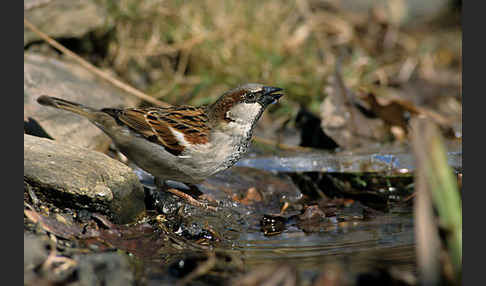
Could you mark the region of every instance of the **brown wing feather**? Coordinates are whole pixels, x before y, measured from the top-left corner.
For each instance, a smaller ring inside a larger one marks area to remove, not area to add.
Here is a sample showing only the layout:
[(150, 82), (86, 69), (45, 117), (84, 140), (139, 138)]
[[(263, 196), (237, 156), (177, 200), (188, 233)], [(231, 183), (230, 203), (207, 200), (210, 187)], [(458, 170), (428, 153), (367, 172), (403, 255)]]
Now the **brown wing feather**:
[(151, 141), (161, 145), (169, 152), (177, 156), (181, 154), (185, 149), (174, 135), (171, 129), (178, 131), (184, 134), (184, 138), (189, 142), (195, 144), (203, 144), (208, 142), (209, 138), (209, 131), (208, 120), (204, 110), (205, 109), (188, 106), (175, 106), (170, 108), (165, 108), (125, 109), (118, 113), (118, 119), (131, 128)]
[(142, 135), (149, 140), (162, 146), (169, 152), (177, 156), (181, 154), (184, 150), (184, 146), (180, 145), (175, 137), (170, 130), (167, 123), (159, 120), (149, 120), (147, 117), (147, 111), (138, 109), (128, 109), (121, 111), (118, 115), (118, 119), (128, 126), (136, 132)]
[(185, 140), (193, 144), (206, 144), (209, 140), (209, 132), (210, 128), (208, 122), (208, 118), (204, 108), (198, 108), (190, 106), (178, 106), (165, 111), (164, 113), (158, 110), (156, 112), (161, 121), (167, 122), (170, 127), (184, 134)]

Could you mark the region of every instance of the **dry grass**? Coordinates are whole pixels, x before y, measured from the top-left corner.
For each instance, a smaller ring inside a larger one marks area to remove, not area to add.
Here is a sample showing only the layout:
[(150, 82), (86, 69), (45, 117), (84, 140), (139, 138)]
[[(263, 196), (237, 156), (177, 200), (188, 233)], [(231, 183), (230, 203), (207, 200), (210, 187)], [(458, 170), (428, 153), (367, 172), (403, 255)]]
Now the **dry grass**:
[(108, 62), (117, 73), (137, 87), (137, 81), (132, 75), (143, 71), (147, 85), (146, 92), (167, 102), (201, 104), (211, 102), (224, 90), (244, 82), (260, 82), (284, 87), (287, 94), (286, 100), (270, 111), (276, 114), (293, 114), (300, 103), (308, 106), (316, 112), (325, 95), (325, 89), (329, 76), (333, 74), (337, 58), (342, 57), (342, 74), (347, 86), (354, 89), (378, 82), (383, 85), (396, 81), (405, 82), (414, 76), (438, 85), (455, 85), (460, 91), (462, 66), (461, 57), (461, 28), (457, 25), (444, 28), (432, 24), (406, 30), (400, 24), (403, 17), (402, 1), (390, 1), (388, 6), (376, 6), (368, 11), (351, 12), (338, 6), (336, 1), (303, 0), (289, 1), (272, 0), (264, 1), (249, 0), (245, 1), (204, 0), (198, 1), (153, 0), (149, 1), (127, 0), (115, 1), (104, 0), (114, 18), (114, 37), (109, 43)]

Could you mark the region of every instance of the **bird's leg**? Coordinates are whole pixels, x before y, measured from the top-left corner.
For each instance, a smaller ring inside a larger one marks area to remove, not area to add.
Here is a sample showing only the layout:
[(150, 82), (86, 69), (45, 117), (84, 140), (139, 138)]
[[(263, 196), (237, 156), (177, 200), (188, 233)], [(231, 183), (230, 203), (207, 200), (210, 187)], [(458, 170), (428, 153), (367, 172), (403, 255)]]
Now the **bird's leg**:
[(154, 178), (154, 184), (157, 190), (161, 190), (164, 191), (166, 190), (171, 187), (168, 185), (167, 184), (165, 180), (155, 177)]
[[(174, 186), (169, 186), (166, 181), (155, 178), (154, 182), (157, 188), (171, 193), (181, 198), (191, 205), (204, 208), (215, 211), (217, 211), (217, 207), (209, 206), (207, 203), (201, 202), (194, 198), (189, 194), (183, 191), (181, 191), (173, 187)], [(185, 184), (189, 187), (188, 191), (192, 193), (199, 195), (203, 193), (197, 188), (197, 186), (190, 184)]]

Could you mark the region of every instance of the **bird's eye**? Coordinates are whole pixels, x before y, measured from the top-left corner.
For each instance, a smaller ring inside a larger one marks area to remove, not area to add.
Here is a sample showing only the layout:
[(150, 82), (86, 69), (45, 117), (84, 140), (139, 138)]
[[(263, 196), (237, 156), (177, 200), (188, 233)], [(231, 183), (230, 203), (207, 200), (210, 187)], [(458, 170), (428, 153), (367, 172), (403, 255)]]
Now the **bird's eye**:
[(247, 96), (247, 100), (251, 101), (256, 99), (254, 98), (256, 97), (254, 93), (249, 93)]

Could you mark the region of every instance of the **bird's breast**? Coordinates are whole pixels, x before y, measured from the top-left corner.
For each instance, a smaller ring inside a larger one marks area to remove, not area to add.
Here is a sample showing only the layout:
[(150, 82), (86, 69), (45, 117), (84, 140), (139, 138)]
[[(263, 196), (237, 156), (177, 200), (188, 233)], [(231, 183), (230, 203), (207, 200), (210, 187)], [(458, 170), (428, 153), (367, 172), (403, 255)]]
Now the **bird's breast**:
[(251, 137), (251, 128), (240, 127), (239, 129), (246, 131), (242, 133), (227, 132), (229, 131), (217, 131), (212, 133), (208, 143), (195, 145), (187, 148), (184, 155), (191, 159), (196, 165), (200, 172), (208, 174), (213, 174), (228, 168), (235, 164), (247, 150), (248, 148)]

